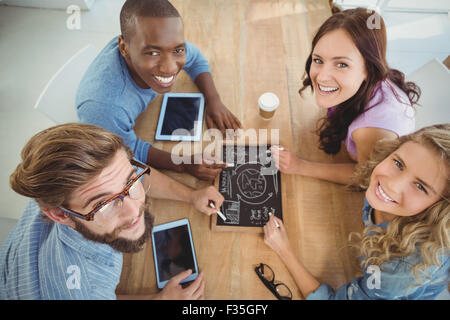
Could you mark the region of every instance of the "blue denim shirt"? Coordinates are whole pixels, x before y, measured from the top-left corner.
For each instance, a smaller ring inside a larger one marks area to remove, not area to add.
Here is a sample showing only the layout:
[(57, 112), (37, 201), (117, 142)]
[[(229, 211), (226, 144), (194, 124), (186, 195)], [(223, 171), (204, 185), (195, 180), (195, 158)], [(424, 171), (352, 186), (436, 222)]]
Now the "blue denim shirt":
[(50, 223), (43, 221), (40, 217), (41, 211), (39, 205), (32, 199), (28, 204), (21, 218), (11, 232), (0, 250), (0, 300), (8, 299), (31, 300), (46, 299), (55, 300), (80, 299), (84, 300), (101, 299), (116, 299), (115, 290), (119, 282), (122, 268), (122, 254), (112, 249), (109, 245), (97, 243), (87, 240), (79, 233), (72, 228), (58, 223)]
[[(430, 277), (422, 275), (422, 285), (419, 286), (412, 273), (412, 268), (423, 261), (419, 249), (415, 253), (409, 256), (393, 259), (382, 264), (378, 269), (374, 266), (370, 266), (363, 270), (363, 276), (354, 279), (350, 282), (342, 286), (335, 292), (328, 284), (323, 284), (315, 291), (309, 294), (307, 300), (378, 300), (409, 299), (407, 300), (422, 299), (427, 300), (434, 299), (447, 288), (449, 279), (450, 259), (447, 255), (439, 257), (440, 266), (432, 266), (428, 268)], [(367, 226), (375, 225), (372, 220), (371, 215), (372, 209), (365, 198), (363, 210), (363, 223)], [(388, 222), (377, 225), (382, 228), (387, 228)]]

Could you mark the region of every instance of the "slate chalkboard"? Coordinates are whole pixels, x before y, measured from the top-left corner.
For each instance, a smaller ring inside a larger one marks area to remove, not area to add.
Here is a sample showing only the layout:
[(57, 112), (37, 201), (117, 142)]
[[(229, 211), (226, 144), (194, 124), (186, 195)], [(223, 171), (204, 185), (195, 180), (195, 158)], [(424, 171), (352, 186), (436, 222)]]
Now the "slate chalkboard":
[(233, 163), (235, 167), (228, 167), (222, 170), (219, 179), (218, 189), (225, 199), (223, 204), (220, 209), (226, 217), (228, 221), (224, 221), (220, 218), (216, 218), (216, 226), (253, 227), (263, 227), (269, 218), (269, 211), (282, 220), (281, 179), (280, 173), (276, 168), (271, 156), (271, 154), (266, 151), (271, 147), (267, 145), (259, 146), (247, 146), (223, 145), (222, 161), (229, 163)]

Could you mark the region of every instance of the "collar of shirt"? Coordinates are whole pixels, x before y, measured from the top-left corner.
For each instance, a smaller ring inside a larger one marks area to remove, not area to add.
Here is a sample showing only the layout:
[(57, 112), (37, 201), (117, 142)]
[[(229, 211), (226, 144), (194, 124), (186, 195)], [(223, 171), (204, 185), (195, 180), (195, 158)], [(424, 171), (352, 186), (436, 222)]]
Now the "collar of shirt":
[(115, 267), (122, 264), (122, 253), (116, 251), (111, 247), (107, 244), (100, 243), (85, 239), (79, 232), (68, 226), (60, 224), (56, 224), (57, 231), (58, 233), (58, 237), (62, 242), (75, 251), (79, 252), (80, 254), (108, 267)]
[(390, 222), (384, 222), (379, 224), (375, 224), (375, 222), (372, 218), (372, 214), (373, 209), (368, 202), (366, 198), (364, 198), (364, 205), (362, 209), (363, 215), (363, 219), (362, 217), (363, 222), (366, 227), (371, 226), (375, 226), (375, 225), (384, 229), (386, 228), (389, 223)]

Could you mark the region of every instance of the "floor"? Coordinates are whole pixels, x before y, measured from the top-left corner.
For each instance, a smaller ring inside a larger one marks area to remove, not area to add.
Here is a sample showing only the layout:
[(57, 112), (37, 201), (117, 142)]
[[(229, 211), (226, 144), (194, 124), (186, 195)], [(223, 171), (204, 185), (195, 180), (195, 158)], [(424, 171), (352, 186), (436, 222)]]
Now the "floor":
[[(109, 40), (120, 32), (119, 23), (119, 13), (124, 0), (96, 0), (90, 11), (81, 12), (81, 24), (79, 30), (69, 30), (66, 25), (69, 14), (61, 10), (28, 8), (0, 5), (0, 69), (3, 75), (0, 80), (0, 161), (0, 207), (4, 208), (0, 213), (0, 217), (19, 218), (28, 200), (12, 191), (9, 186), (9, 176), (20, 161), (20, 151), (29, 138), (39, 131), (54, 124), (33, 108), (37, 98), (51, 76), (79, 49), (90, 43), (101, 49)], [(389, 44), (388, 49), (388, 60), (391, 66), (399, 69), (408, 74), (435, 57), (442, 61), (450, 52), (450, 20), (447, 15), (439, 14), (397, 13), (388, 12), (383, 15), (387, 26)]]
[(80, 30), (69, 30), (65, 24), (69, 16), (65, 11), (57, 10), (29, 8), (6, 6), (0, 6), (0, 69), (3, 75), (0, 80), (0, 132), (1, 138), (0, 159), (0, 207), (4, 209), (0, 212), (0, 216), (14, 218), (19, 218), (28, 200), (12, 191), (9, 186), (9, 176), (20, 161), (20, 152), (25, 143), (36, 133), (54, 124), (37, 111), (33, 107), (39, 95), (52, 75), (76, 52), (89, 43), (101, 49), (110, 40), (120, 32), (118, 21), (120, 9), (125, 0), (97, 0), (91, 10), (81, 12), (81, 21)]

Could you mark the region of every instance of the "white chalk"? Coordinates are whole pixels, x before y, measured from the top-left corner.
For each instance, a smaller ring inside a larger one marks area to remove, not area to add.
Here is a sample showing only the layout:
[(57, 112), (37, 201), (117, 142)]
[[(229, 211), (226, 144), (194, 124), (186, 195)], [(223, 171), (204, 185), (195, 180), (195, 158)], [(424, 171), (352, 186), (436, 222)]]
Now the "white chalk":
[[(226, 218), (219, 210), (215, 212), (224, 220), (222, 221), (226, 221)], [(215, 209), (215, 207), (213, 203), (211, 202), (209, 203), (210, 207)]]
[(235, 166), (234, 163), (226, 163), (227, 167), (234, 167)]
[[(266, 149), (266, 154), (272, 153), (271, 152), (271, 151), (269, 148), (267, 151)], [(278, 147), (279, 150), (282, 151), (284, 150), (284, 147)]]
[(274, 220), (275, 224), (277, 228), (280, 228), (280, 226), (276, 220)]
[[(278, 220), (274, 219), (274, 222), (277, 228), (280, 228), (280, 226), (277, 221)], [(269, 216), (272, 216), (273, 215), (270, 211), (269, 214)]]

